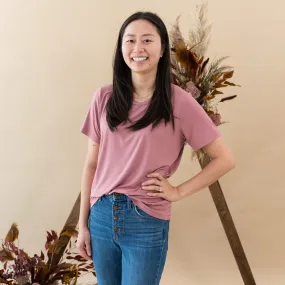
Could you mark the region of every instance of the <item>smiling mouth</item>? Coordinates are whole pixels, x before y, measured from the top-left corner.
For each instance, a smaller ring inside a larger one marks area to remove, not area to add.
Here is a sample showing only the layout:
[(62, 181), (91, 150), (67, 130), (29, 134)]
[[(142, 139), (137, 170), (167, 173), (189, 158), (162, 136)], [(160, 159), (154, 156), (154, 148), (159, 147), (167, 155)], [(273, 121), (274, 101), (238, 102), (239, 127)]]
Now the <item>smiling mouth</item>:
[(147, 60), (149, 58), (147, 57), (132, 57), (132, 61), (137, 62), (142, 62)]

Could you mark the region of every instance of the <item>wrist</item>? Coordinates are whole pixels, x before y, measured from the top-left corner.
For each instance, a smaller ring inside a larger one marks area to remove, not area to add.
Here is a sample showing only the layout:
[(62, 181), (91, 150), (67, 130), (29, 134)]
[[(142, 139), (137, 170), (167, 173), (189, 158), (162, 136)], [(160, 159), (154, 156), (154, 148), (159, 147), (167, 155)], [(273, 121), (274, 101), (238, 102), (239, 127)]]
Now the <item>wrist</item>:
[(79, 227), (79, 231), (85, 230), (88, 229), (88, 225), (86, 224), (79, 224), (78, 229)]
[(184, 192), (183, 191), (180, 186), (176, 186), (178, 187), (175, 187), (180, 198), (181, 199), (185, 198), (186, 196)]
[(180, 199), (180, 200), (184, 198), (184, 197), (180, 188), (178, 187), (180, 186), (176, 186), (175, 188), (177, 193), (178, 193), (178, 195)]

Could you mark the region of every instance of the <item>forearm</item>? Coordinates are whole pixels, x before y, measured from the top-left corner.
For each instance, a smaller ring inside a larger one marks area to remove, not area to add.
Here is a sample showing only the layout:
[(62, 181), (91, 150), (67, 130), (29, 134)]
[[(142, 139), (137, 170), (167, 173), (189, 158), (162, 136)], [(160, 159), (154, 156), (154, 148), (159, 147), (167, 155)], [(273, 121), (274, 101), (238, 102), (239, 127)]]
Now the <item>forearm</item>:
[(232, 169), (234, 168), (234, 163), (223, 158), (215, 158), (204, 168), (196, 175), (185, 182), (176, 187), (178, 190), (182, 198), (184, 198), (197, 192), (210, 185), (216, 181), (221, 177)]
[(90, 208), (90, 197), (92, 182), (95, 174), (96, 168), (85, 165), (83, 169), (81, 184), (81, 196), (80, 207), (79, 226), (79, 230), (88, 226), (88, 220)]

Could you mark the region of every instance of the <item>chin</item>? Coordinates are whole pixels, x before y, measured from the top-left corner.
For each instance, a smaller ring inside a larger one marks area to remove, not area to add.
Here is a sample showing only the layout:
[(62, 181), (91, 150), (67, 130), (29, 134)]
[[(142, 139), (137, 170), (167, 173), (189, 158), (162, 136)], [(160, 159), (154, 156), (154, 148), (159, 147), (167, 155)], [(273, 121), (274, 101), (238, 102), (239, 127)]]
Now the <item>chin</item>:
[(150, 69), (131, 69), (132, 73), (141, 74), (145, 74), (150, 73), (153, 71)]
[(152, 66), (152, 67), (147, 66), (145, 67), (132, 67), (134, 66), (130, 67), (131, 71), (135, 73), (140, 74), (150, 73), (155, 72), (153, 71), (157, 69), (157, 68)]

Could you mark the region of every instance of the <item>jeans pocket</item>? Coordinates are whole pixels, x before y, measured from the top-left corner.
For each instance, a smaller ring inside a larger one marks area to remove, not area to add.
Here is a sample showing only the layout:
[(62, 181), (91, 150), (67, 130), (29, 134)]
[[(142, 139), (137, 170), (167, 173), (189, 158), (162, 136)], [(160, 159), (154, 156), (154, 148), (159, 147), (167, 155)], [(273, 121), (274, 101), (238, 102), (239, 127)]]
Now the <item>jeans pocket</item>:
[(137, 215), (142, 218), (147, 219), (158, 219), (154, 217), (144, 211), (136, 205), (134, 205), (134, 208)]

